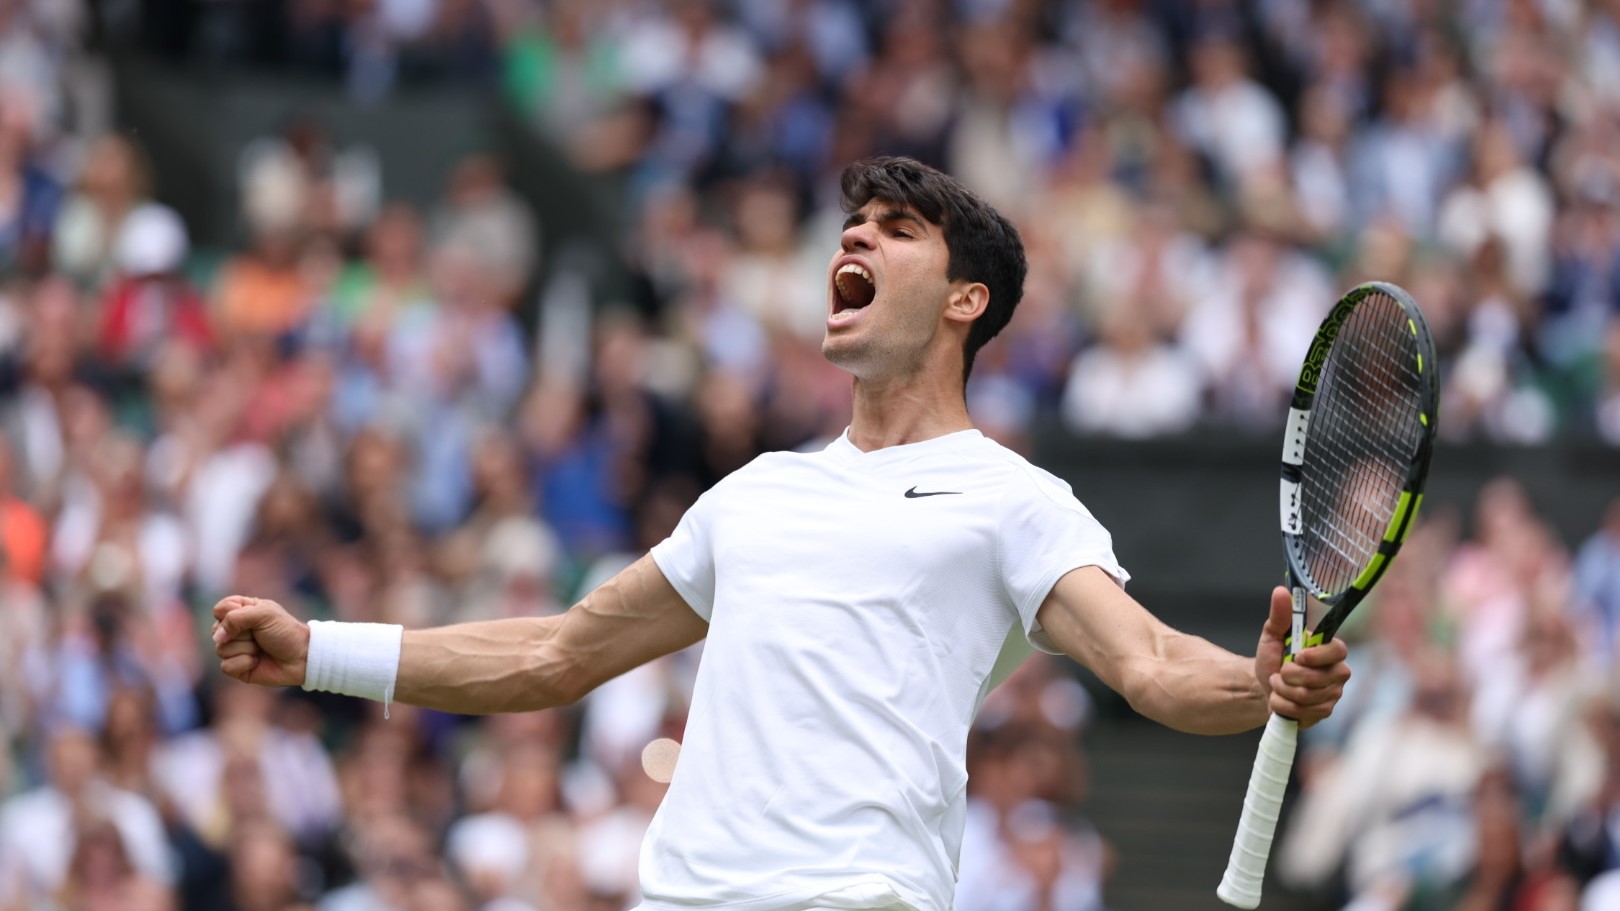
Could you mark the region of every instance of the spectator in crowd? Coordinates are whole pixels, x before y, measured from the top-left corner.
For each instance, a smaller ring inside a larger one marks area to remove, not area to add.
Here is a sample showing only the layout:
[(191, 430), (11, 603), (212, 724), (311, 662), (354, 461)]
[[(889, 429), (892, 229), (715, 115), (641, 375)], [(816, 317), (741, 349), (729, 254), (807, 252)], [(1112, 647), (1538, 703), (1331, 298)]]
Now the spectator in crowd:
[(1412, 891), (1445, 892), (1462, 879), (1475, 859), (1469, 810), (1472, 794), (1487, 771), (1488, 754), (1468, 727), (1468, 686), (1455, 662), (1442, 652), (1433, 651), (1418, 664), (1410, 705), (1397, 717), (1358, 729), (1335, 764), (1317, 768), (1278, 857), (1282, 877), (1299, 886), (1324, 887), (1342, 862), (1346, 864), (1349, 893), (1370, 901), (1383, 897), (1374, 907), (1402, 907)]
[[(138, 147), (131, 140), (119, 135), (109, 135), (97, 140), (86, 153), (76, 192), (67, 199), (54, 226), (52, 248), (53, 264), (57, 270), (84, 284), (102, 284), (119, 265), (118, 249), (125, 221), (148, 197), (149, 173)], [(175, 264), (185, 255), (181, 249)]]
[(275, 825), (262, 822), (249, 822), (242, 825), (231, 841), (227, 865), (229, 869), (228, 890), (213, 906), (225, 911), (284, 911), (295, 904), (301, 896), (300, 859), (290, 838)]
[(15, 86), (0, 84), (0, 268), (36, 271), (48, 264), (51, 234), (62, 200), (62, 187), (34, 158), (34, 144), (38, 137), (30, 104), (34, 99)]
[(213, 342), (210, 322), (202, 299), (180, 273), (189, 246), (184, 226), (175, 212), (158, 204), (145, 204), (133, 210), (120, 219), (110, 281), (99, 334), (99, 352), (107, 369), (144, 373), (151, 369), (161, 349), (171, 344), (182, 344), (201, 352), (210, 350)]
[(294, 332), (310, 317), (311, 298), (305, 276), (298, 268), (299, 227), (296, 221), (297, 213), (289, 211), (281, 213), (265, 213), (252, 229), (254, 236), (252, 248), (226, 265), (217, 287), (215, 304), (223, 331), (233, 338), (245, 338), (267, 343)]
[(1122, 307), (1102, 324), (1098, 344), (1082, 352), (1070, 368), (1063, 415), (1074, 430), (1128, 437), (1149, 437), (1186, 429), (1197, 419), (1200, 409), (1200, 379), (1192, 360), (1182, 351), (1155, 339), (1153, 325)]
[(505, 86), (515, 108), (529, 117), (546, 136), (562, 144), (579, 135), (622, 103), (626, 90), (625, 62), (611, 30), (600, 26), (599, 11), (583, 0), (564, 0), (558, 3), (523, 10), (516, 21), (507, 24)]
[(328, 893), (317, 905), (319, 911), (382, 911), (410, 906), (413, 891), (425, 884), (436, 885), (443, 875), (438, 859), (434, 855), (429, 834), (418, 824), (400, 812), (381, 812), (361, 822), (353, 835), (355, 856), (359, 878), (351, 884)]
[(131, 862), (129, 845), (115, 825), (105, 821), (91, 822), (77, 837), (67, 871), (57, 897), (58, 905), (68, 911), (112, 911), (117, 908), (135, 911), (166, 911), (173, 907), (169, 892), (160, 884), (142, 875)]
[[(340, 810), (337, 781), (328, 755), (311, 735), (275, 724), (276, 698), (242, 694), (239, 688), (219, 686), (214, 694), (214, 714), (219, 720), (210, 728), (197, 730), (165, 742), (154, 759), (155, 781), (165, 799), (199, 836), (217, 848), (224, 848), (243, 821), (266, 816), (300, 845), (317, 845), (337, 827)], [(256, 790), (263, 805), (255, 806), (243, 791)]]
[(397, 202), (385, 206), (365, 232), (365, 259), (346, 267), (331, 298), (331, 310), (323, 316), (336, 324), (328, 329), (340, 339), (349, 337), (352, 333), (384, 334), (397, 323), (409, 321), (412, 310), (432, 306), (433, 299), (423, 267), (424, 231), (420, 215), (407, 203)]
[(437, 250), (461, 250), (485, 276), (492, 305), (509, 309), (534, 276), (541, 239), (538, 225), (525, 203), (506, 187), (498, 164), (486, 156), (472, 156), (458, 163), (451, 175), (445, 196), (429, 227)]
[(1558, 831), (1558, 852), (1561, 863), (1585, 890), (1590, 907), (1603, 907), (1602, 903), (1620, 892), (1620, 845), (1616, 844), (1615, 828), (1620, 807), (1620, 713), (1611, 693), (1589, 704), (1585, 721), (1602, 758), (1600, 782), (1581, 801)]
[(0, 881), (6, 885), (8, 896), (21, 896), (25, 901), (42, 902), (67, 893), (83, 907), (116, 907), (117, 896), (96, 895), (102, 890), (117, 892), (132, 885), (129, 880), (137, 875), (157, 888), (167, 888), (176, 875), (160, 816), (150, 802), (140, 795), (114, 788), (102, 778), (97, 743), (88, 731), (65, 724), (53, 731), (48, 743), (48, 783), (0, 803)]
[(1210, 412), (1232, 423), (1253, 426), (1274, 422), (1284, 409), (1306, 347), (1319, 320), (1319, 302), (1334, 298), (1324, 267), (1262, 232), (1250, 232), (1231, 239), (1222, 259), (1212, 265), (1216, 272), (1200, 282), (1205, 292), (1198, 295), (1182, 326), (1183, 343), (1200, 364), (1213, 393)]
[(1178, 131), (1189, 145), (1212, 162), (1220, 179), (1229, 187), (1237, 187), (1250, 173), (1273, 165), (1282, 159), (1285, 134), (1285, 116), (1275, 95), (1248, 77), (1245, 47), (1233, 35), (1213, 32), (1200, 38), (1191, 50), (1192, 84), (1175, 103), (1173, 113)]

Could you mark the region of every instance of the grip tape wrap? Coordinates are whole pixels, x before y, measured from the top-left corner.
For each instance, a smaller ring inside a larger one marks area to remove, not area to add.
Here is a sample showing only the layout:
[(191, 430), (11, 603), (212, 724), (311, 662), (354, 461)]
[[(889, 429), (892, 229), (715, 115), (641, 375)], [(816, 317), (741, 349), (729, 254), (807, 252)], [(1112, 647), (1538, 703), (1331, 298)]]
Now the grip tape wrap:
[(1228, 864), (1217, 893), (1223, 901), (1238, 908), (1253, 909), (1259, 904), (1263, 879), (1284, 795), (1292, 767), (1298, 739), (1298, 722), (1273, 714), (1268, 721), (1260, 742)]

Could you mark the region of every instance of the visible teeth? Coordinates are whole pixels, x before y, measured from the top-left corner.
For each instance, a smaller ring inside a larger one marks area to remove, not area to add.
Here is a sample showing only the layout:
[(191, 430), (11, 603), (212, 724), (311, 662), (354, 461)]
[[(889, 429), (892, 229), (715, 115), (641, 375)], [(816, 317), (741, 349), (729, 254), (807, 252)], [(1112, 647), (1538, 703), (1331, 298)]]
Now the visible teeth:
[(842, 275), (848, 273), (853, 273), (861, 277), (869, 283), (874, 282), (871, 274), (863, 267), (855, 263), (847, 263), (838, 270), (837, 275)]

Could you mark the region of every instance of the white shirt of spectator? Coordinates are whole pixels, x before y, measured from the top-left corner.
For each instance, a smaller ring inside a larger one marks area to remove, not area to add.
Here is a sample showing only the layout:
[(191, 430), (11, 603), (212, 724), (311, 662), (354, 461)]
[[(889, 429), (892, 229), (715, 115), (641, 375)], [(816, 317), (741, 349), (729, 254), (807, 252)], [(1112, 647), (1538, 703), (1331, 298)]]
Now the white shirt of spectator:
[(1056, 581), (1072, 569), (1095, 564), (1123, 585), (1128, 576), (1115, 560), (1109, 535), (1062, 482), (971, 429), (918, 443), (862, 452), (843, 435), (819, 453), (770, 453), (731, 475), (702, 497), (652, 555), (676, 589), (710, 624), (679, 763), (643, 846), (640, 871), (645, 911), (710, 906), (749, 911), (795, 907), (949, 909), (966, 815), (965, 748), (969, 727), (986, 693), (1042, 638), (1035, 615)]
[[(338, 826), (343, 806), (337, 778), (329, 756), (314, 735), (273, 727), (264, 732), (257, 748), (257, 763), (263, 779), (267, 805), (276, 822), (296, 839), (312, 842)], [(157, 787), (192, 828), (204, 831), (220, 811), (229, 748), (217, 731), (203, 728), (163, 742), (155, 758), (153, 774)]]
[(1177, 131), (1191, 146), (1211, 157), (1226, 177), (1235, 180), (1281, 160), (1287, 122), (1280, 106), (1268, 89), (1248, 79), (1240, 79), (1218, 87), (1192, 88), (1183, 93), (1173, 105), (1171, 115)]
[(1193, 360), (1178, 348), (1151, 342), (1142, 350), (1130, 351), (1102, 343), (1080, 353), (1074, 360), (1062, 402), (1062, 415), (1070, 427), (1082, 432), (1096, 432), (1128, 438), (1141, 438), (1188, 429), (1196, 420), (1199, 412), (1201, 378)]
[[(49, 785), (20, 794), (0, 805), (0, 899), (14, 894), (20, 885), (23, 895), (52, 896), (65, 885), (77, 841), (73, 804), (67, 796)], [(132, 867), (139, 874), (164, 885), (175, 881), (176, 866), (159, 813), (145, 797), (99, 782), (91, 782), (88, 803), (113, 824), (119, 834)]]

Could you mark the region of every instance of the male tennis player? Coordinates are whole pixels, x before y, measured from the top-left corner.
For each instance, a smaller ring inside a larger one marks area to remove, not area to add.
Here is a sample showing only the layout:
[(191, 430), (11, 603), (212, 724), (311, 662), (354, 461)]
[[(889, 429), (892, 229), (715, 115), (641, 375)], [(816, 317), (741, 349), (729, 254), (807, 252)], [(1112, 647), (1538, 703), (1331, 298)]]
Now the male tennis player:
[(820, 453), (766, 453), (720, 482), (691, 508), (670, 538), (559, 617), (509, 619), (423, 630), (368, 624), (301, 622), (273, 602), (232, 595), (215, 606), (217, 651), (225, 674), (254, 684), (295, 685), (464, 713), (523, 711), (567, 704), (628, 669), (707, 637), (677, 770), (644, 842), (640, 873), (647, 910), (950, 909), (965, 809), (965, 746), (971, 720), (1002, 668), (1033, 645), (1066, 653), (1089, 667), (1146, 715), (1185, 732), (1220, 733), (1254, 729), (1273, 711), (1310, 723), (1329, 715), (1349, 674), (1340, 642), (1308, 649), (1286, 667), (1280, 662), (1290, 614), (1288, 593), (1275, 590), (1255, 658), (1243, 658), (1165, 626), (1129, 597), (1107, 533), (1061, 482), (973, 430), (962, 391), (976, 351), (1007, 324), (1021, 295), (1026, 266), (1020, 237), (1008, 221), (950, 177), (908, 159), (857, 162), (843, 173), (846, 226), (829, 269), (825, 355), (854, 376), (854, 415), (846, 433)]

